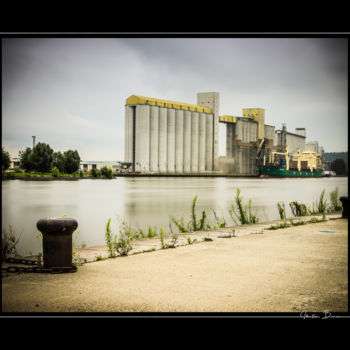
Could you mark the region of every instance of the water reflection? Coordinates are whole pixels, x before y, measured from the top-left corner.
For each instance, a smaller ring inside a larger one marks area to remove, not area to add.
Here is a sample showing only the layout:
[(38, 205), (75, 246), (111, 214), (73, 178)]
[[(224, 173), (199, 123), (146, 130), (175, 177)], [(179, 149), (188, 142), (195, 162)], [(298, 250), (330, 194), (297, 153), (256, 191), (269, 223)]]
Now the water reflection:
[(112, 218), (111, 225), (115, 233), (118, 227), (118, 217), (147, 231), (149, 225), (163, 228), (169, 232), (169, 217), (172, 216), (190, 219), (192, 200), (194, 196), (198, 196), (196, 208), (199, 217), (202, 211), (206, 211), (208, 219), (212, 225), (215, 221), (213, 208), (219, 217), (224, 216), (228, 224), (233, 224), (228, 212), (237, 188), (241, 188), (241, 194), (245, 200), (252, 198), (253, 207), (261, 221), (279, 219), (276, 205), (278, 201), (285, 201), (287, 216), (292, 216), (288, 203), (295, 200), (310, 205), (318, 199), (321, 192), (325, 188), (327, 200), (330, 192), (338, 186), (340, 195), (348, 195), (347, 178), (299, 179), (215, 178), (194, 178), (157, 177), (153, 178), (121, 178), (110, 180), (46, 181), (26, 181), (14, 180), (2, 182), (2, 226), (8, 228), (10, 224), (16, 232), (21, 235), (19, 247), (21, 253), (36, 252), (41, 250), (40, 241), (34, 237), (39, 233), (36, 228), (36, 222), (42, 217), (67, 215), (76, 218), (79, 224), (78, 228), (77, 241), (90, 246), (104, 244), (104, 231), (108, 218)]

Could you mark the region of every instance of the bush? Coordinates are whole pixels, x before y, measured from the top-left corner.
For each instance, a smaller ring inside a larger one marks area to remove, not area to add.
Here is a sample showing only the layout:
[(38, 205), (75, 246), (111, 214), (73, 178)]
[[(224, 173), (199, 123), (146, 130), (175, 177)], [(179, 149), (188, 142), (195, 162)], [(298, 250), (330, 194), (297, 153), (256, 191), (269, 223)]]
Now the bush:
[(113, 178), (112, 172), (111, 168), (106, 167), (108, 166), (103, 166), (100, 171), (101, 175), (106, 178), (111, 179)]
[(53, 177), (58, 177), (60, 176), (60, 172), (58, 168), (57, 167), (53, 167), (51, 173)]
[(93, 168), (90, 172), (91, 176), (95, 177), (96, 178), (101, 176), (99, 175), (101, 175), (99, 170), (95, 168)]
[(8, 152), (3, 148), (2, 149), (2, 154), (1, 163), (2, 171), (4, 171), (8, 169), (10, 165), (10, 156)]

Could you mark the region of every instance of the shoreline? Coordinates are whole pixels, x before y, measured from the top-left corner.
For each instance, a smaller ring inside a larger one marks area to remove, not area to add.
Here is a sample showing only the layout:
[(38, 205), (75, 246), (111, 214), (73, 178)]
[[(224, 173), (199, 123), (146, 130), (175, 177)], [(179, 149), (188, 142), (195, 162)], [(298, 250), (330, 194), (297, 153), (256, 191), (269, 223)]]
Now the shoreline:
[[(285, 228), (273, 231), (265, 230), (263, 234), (259, 234), (257, 225), (244, 225), (247, 232), (257, 234), (243, 234), (233, 238), (215, 239), (197, 244), (186, 245), (173, 249), (159, 249), (150, 254), (135, 254), (125, 257), (104, 260), (81, 265), (75, 273), (57, 274), (24, 273), (20, 274), (10, 274), (2, 280), (2, 310), (4, 315), (32, 313), (68, 312), (85, 314), (90, 312), (116, 313), (120, 315), (133, 313), (156, 312), (190, 313), (197, 312), (233, 313), (262, 312), (288, 312), (300, 317), (313, 313), (325, 313), (335, 315), (348, 312), (348, 220), (337, 215), (336, 220)], [(256, 232), (253, 231), (246, 226), (255, 226)]]
[[(200, 244), (204, 242), (206, 238), (212, 239), (213, 241), (219, 239), (230, 239), (247, 235), (262, 234), (269, 231), (267, 229), (273, 226), (292, 221), (295, 223), (305, 222), (304, 226), (312, 225), (316, 223), (309, 222), (312, 218), (321, 219), (323, 215), (319, 214), (317, 215), (313, 215), (301, 217), (297, 217), (284, 220), (275, 220), (263, 222), (255, 224), (249, 224), (233, 226), (205, 231), (197, 231), (185, 233), (177, 233), (178, 239), (178, 243), (176, 247), (161, 248), (160, 236), (149, 238), (142, 238), (129, 241), (133, 248), (129, 253), (129, 256), (137, 254), (152, 252), (159, 250), (175, 249), (178, 247), (195, 244)], [(74, 251), (78, 260), (78, 265), (108, 259), (115, 259), (108, 257), (108, 249), (107, 245), (97, 245), (95, 246), (89, 246), (81, 248), (76, 248)], [(332, 213), (330, 214), (326, 214), (326, 221), (333, 220), (337, 220), (342, 218), (342, 213)], [(172, 239), (172, 235), (167, 233), (164, 237), (164, 241), (169, 244)], [(294, 226), (289, 226), (290, 228), (299, 227), (296, 225)], [(188, 238), (193, 243), (188, 243)], [(118, 253), (115, 258), (120, 257)], [(282, 230), (285, 228), (281, 228), (277, 230)]]
[[(149, 177), (158, 177), (181, 178), (185, 177), (194, 178), (250, 178), (257, 179), (262, 178), (257, 175), (247, 174), (115, 174), (112, 179), (101, 177), (96, 178), (91, 176), (86, 176), (82, 177), (78, 176), (62, 176), (58, 177), (34, 175), (25, 176), (11, 175), (7, 177), (2, 177), (2, 181), (14, 180), (35, 181), (74, 181), (90, 179), (91, 180), (109, 180), (118, 179), (118, 177), (142, 178)], [(337, 175), (333, 177), (324, 176), (318, 177), (269, 177), (263, 178), (264, 180), (269, 179), (277, 179), (275, 178), (284, 179), (291, 178), (304, 179), (302, 178), (308, 179), (313, 178), (317, 179), (330, 178), (339, 178), (348, 177), (348, 175)]]

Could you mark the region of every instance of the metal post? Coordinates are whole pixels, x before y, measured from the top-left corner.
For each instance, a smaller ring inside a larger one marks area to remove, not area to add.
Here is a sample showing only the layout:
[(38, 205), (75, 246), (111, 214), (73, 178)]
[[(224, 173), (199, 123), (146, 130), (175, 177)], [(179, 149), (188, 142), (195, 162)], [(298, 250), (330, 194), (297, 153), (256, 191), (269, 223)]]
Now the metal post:
[(42, 243), (43, 241), (43, 256), (44, 268), (53, 268), (72, 267), (72, 235), (74, 231), (78, 226), (78, 222), (73, 218), (62, 218), (53, 217), (41, 219), (37, 222), (37, 227), (43, 236)]
[(343, 210), (342, 211), (342, 218), (348, 218), (348, 198), (347, 196), (343, 196), (339, 198), (342, 203)]

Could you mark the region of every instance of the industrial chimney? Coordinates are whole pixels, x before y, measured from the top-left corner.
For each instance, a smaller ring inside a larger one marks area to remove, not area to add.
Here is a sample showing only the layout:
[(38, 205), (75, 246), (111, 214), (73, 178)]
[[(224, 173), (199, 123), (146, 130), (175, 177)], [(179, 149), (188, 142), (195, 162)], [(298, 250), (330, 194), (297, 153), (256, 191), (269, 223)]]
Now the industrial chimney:
[(35, 146), (35, 142), (36, 136), (32, 136), (33, 140), (33, 150)]

